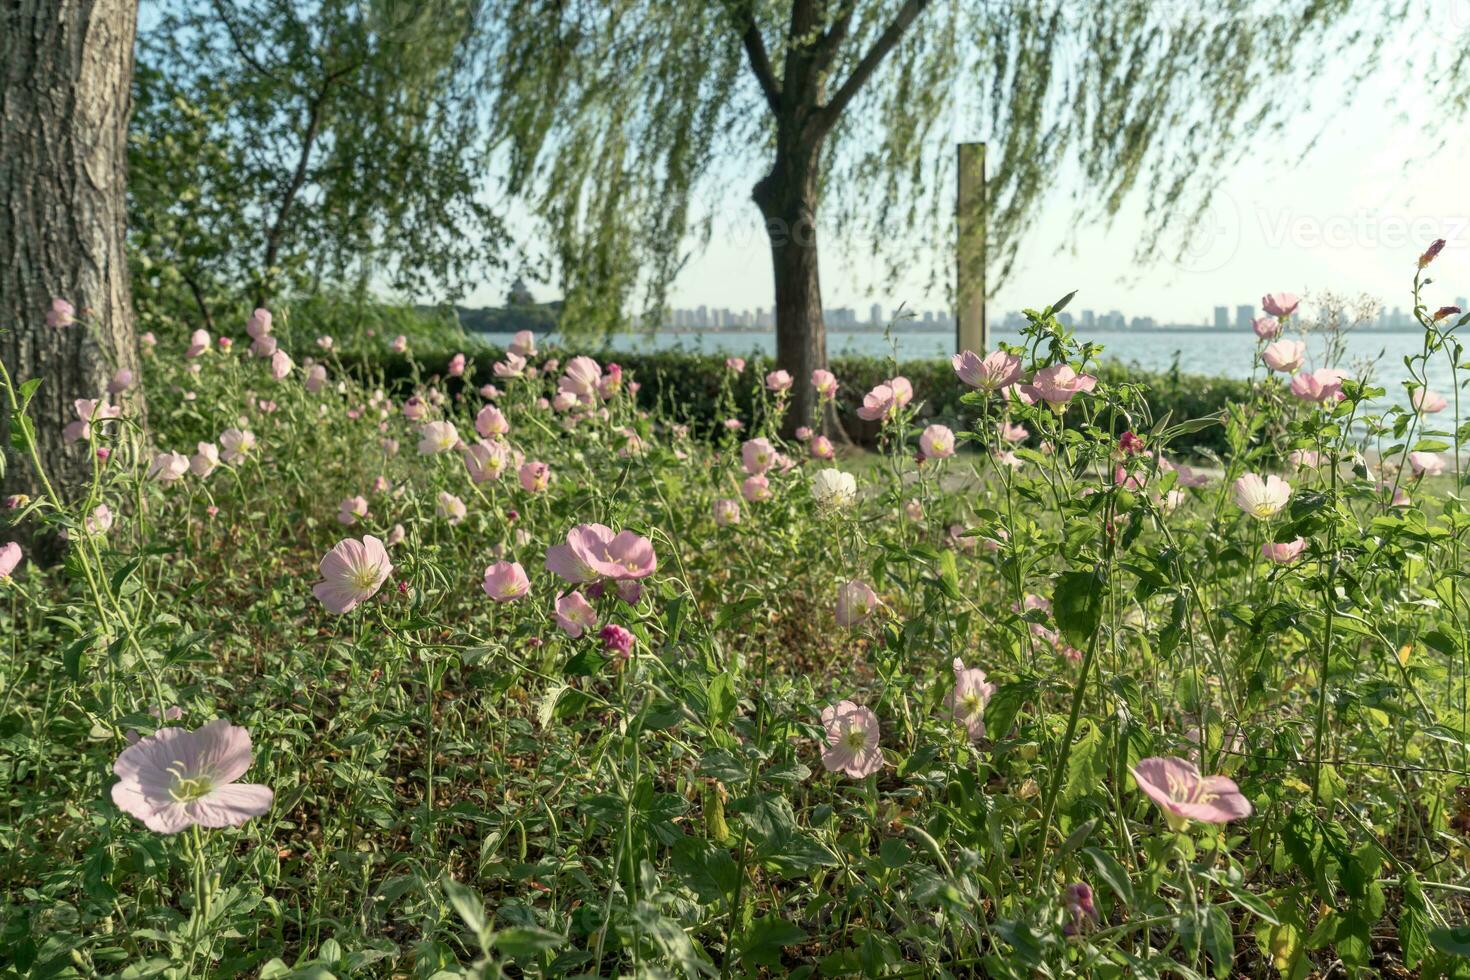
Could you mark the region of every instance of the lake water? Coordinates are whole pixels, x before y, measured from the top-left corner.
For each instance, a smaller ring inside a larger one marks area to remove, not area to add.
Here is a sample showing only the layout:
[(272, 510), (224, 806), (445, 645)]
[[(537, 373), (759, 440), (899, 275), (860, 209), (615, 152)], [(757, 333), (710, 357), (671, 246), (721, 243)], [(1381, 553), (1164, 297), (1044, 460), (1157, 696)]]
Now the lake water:
[[(1078, 329), (1077, 337), (1105, 346), (1103, 357), (1133, 364), (1152, 371), (1167, 370), (1177, 361), (1182, 372), (1219, 376), (1250, 377), (1257, 341), (1252, 333), (1236, 331), (1155, 330), (1143, 332)], [(660, 332), (617, 334), (606, 346), (614, 350), (644, 353), (660, 351), (742, 355), (775, 353), (774, 333), (730, 332)], [(828, 330), (828, 356), (855, 355), (885, 357), (896, 351), (899, 361), (949, 357), (953, 353), (954, 331), (896, 330), (891, 341), (881, 333)], [(1421, 332), (1358, 332), (1349, 334), (1345, 367), (1356, 368), (1373, 361), (1376, 379), (1400, 402), (1404, 396), (1399, 384), (1407, 375), (1402, 360), (1421, 351)], [(1449, 396), (1451, 380), (1447, 356), (1442, 354), (1429, 365), (1431, 387)], [(992, 342), (1020, 343), (1017, 332), (992, 331)], [(487, 343), (504, 347), (511, 335), (483, 334)], [(1316, 337), (1307, 341), (1312, 358), (1319, 358), (1322, 346)]]

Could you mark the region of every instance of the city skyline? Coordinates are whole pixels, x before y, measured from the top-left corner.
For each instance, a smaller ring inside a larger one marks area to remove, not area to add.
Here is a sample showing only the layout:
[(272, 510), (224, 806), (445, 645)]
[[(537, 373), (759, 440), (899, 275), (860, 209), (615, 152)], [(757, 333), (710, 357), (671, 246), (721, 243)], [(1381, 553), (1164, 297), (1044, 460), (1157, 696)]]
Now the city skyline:
[[(1071, 329), (1121, 331), (1181, 328), (1221, 331), (1250, 330), (1255, 319), (1266, 314), (1255, 304), (1219, 304), (1198, 320), (1166, 320), (1147, 314), (1127, 314), (1117, 308), (1102, 311), (1087, 307), (1076, 310), (1063, 310), (1057, 318)], [(667, 310), (661, 328), (676, 330), (774, 330), (773, 309), (762, 306), (740, 309), (703, 304), (692, 307), (672, 307)], [(880, 303), (869, 304), (866, 320), (859, 317), (859, 311), (849, 306), (823, 308), (823, 318), (827, 328), (875, 329), (887, 326), (902, 308), (887, 310)], [(917, 326), (941, 330), (954, 329), (953, 311), (938, 309), (901, 311), (905, 314), (900, 329), (913, 329)], [(1365, 328), (1373, 330), (1403, 330), (1417, 327), (1410, 310), (1381, 304), (1377, 315)], [(1026, 322), (1020, 310), (999, 311), (988, 305), (988, 321), (992, 329), (1017, 330)], [(1453, 304), (1463, 310), (1470, 307), (1470, 299), (1459, 295)]]

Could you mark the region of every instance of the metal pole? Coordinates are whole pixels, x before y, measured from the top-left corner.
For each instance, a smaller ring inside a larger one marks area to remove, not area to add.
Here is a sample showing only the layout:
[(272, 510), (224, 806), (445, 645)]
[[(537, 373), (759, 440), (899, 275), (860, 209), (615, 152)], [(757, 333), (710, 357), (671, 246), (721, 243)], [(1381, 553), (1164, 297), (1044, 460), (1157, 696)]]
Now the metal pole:
[(956, 352), (968, 350), (983, 354), (988, 348), (988, 325), (986, 319), (986, 238), (987, 214), (985, 160), (986, 143), (959, 143), (957, 163), (958, 179), (956, 207), (957, 230), (956, 251)]

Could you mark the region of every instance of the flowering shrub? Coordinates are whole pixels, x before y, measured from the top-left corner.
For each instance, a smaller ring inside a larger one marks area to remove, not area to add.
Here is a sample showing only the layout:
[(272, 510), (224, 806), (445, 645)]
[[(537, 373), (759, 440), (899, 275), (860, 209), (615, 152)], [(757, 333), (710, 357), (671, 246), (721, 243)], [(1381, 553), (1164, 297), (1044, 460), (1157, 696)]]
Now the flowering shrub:
[[(933, 421), (925, 392), (894, 364), (859, 387), (839, 369), (800, 379), (732, 359), (720, 372), (709, 439), (694, 437), (675, 413), (639, 408), (640, 371), (518, 343), (491, 364), (471, 352), (420, 365), (407, 335), (380, 337), (414, 363), (415, 388), (395, 398), (346, 370), (327, 334), (257, 310), (234, 337), (148, 346), (143, 374), (58, 421), (97, 452), (91, 484), (6, 502), (11, 522), (66, 539), (63, 566), (41, 568), (12, 541), (0, 545), (7, 656), (0, 670), (0, 777), (6, 789), (0, 966), (8, 975), (539, 976), (679, 975), (1301, 976), (1334, 966), (1364, 974), (1461, 970), (1470, 696), (1459, 325), (1418, 302), (1423, 267), (1414, 286), (1424, 340), (1399, 406), (1378, 382), (1283, 345), (1297, 301), (1272, 293), (1255, 328), (1262, 372), (1243, 397), (1197, 418), (1156, 413), (1142, 384), (1108, 375), (1050, 307), (1030, 312), (1024, 346), (963, 354), (947, 366), (952, 425)], [(839, 457), (813, 417), (792, 443), (778, 436), (793, 386), (811, 383), (823, 399), (851, 396), (877, 427), (880, 454)], [(1225, 450), (1213, 471), (1180, 464), (1180, 441), (1207, 431)], [(7, 409), (23, 419), (35, 382), (2, 378)], [(149, 396), (150, 441), (134, 423), (138, 392)], [(19, 421), (21, 465), (45, 472)], [(60, 303), (51, 330), (88, 328)], [(290, 352), (279, 336), (318, 337)], [(1430, 364), (1452, 380), (1430, 391)]]

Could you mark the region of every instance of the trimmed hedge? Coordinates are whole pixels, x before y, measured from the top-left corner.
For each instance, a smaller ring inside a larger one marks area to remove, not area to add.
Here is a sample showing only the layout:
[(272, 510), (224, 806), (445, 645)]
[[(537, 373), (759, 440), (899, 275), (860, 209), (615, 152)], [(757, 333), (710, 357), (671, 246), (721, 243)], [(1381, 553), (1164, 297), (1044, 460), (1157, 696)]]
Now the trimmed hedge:
[[(721, 390), (726, 373), (725, 356), (679, 352), (633, 353), (605, 350), (588, 353), (601, 363), (616, 362), (641, 386), (637, 396), (642, 408), (661, 408), (673, 417), (687, 422), (698, 433), (710, 433), (719, 423)], [(1245, 380), (1166, 372), (1152, 372), (1117, 362), (1105, 362), (1096, 371), (1102, 381), (1113, 384), (1126, 382), (1143, 386), (1155, 420), (1168, 413), (1173, 422), (1219, 415), (1227, 402), (1248, 400), (1251, 384)], [(901, 362), (898, 371), (913, 383), (916, 401), (923, 402), (923, 416), (960, 428), (975, 414), (959, 402), (968, 389), (959, 383), (946, 359)], [(873, 445), (878, 427), (855, 416), (866, 392), (892, 375), (892, 364), (884, 358), (840, 357), (833, 360), (830, 367), (839, 380), (839, 410), (849, 435), (858, 445)], [(386, 353), (343, 358), (350, 368), (376, 376), (401, 395), (411, 386), (415, 370), (407, 357)], [(775, 364), (768, 358), (752, 357), (734, 387), (737, 414), (748, 421), (760, 410), (762, 378)], [(1225, 451), (1223, 427), (1211, 426), (1181, 437), (1174, 450), (1191, 455)], [(480, 381), (490, 379), (489, 367), (503, 352), (471, 343), (467, 350), (477, 363), (476, 377)], [(415, 358), (424, 376), (439, 371), (453, 353), (417, 352)], [(1099, 421), (1120, 431), (1127, 426), (1106, 418)], [(459, 387), (458, 379), (450, 379), (452, 392)]]

